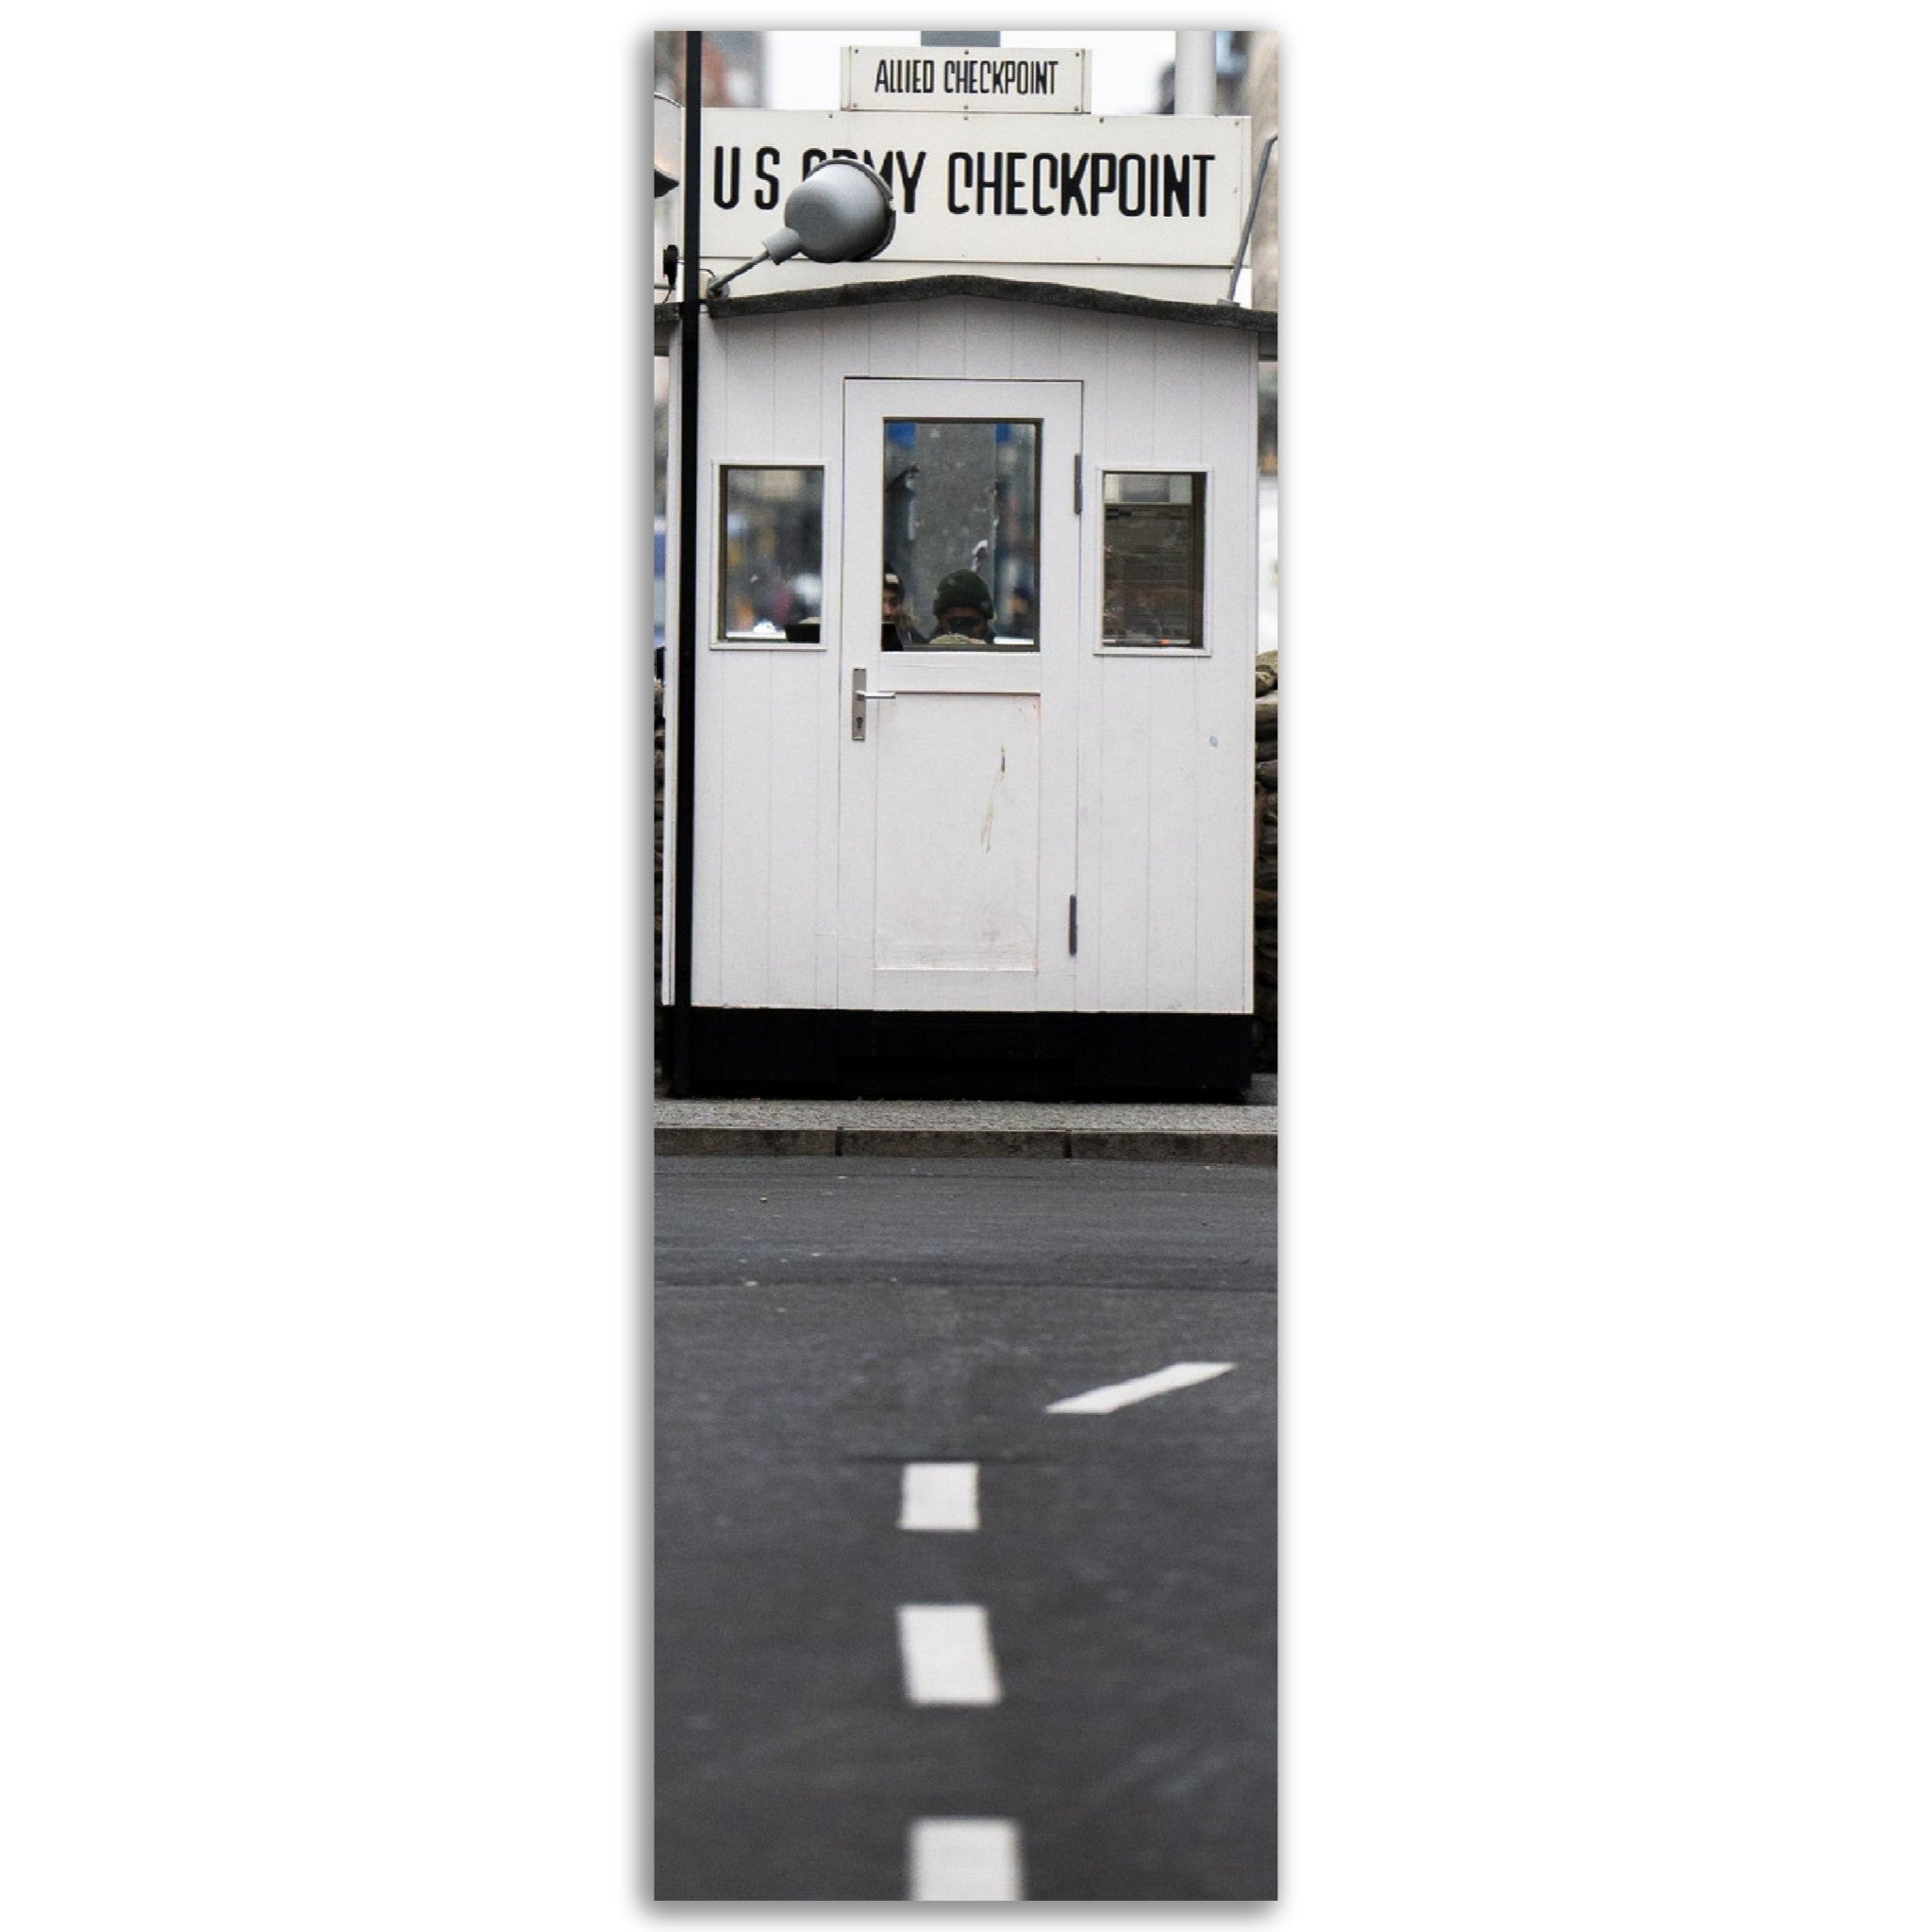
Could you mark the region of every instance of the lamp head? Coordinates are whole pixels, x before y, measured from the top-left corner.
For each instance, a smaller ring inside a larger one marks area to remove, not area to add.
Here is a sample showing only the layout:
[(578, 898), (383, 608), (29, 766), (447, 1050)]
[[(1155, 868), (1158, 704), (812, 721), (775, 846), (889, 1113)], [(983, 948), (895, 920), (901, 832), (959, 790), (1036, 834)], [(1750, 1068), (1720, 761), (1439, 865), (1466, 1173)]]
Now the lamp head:
[(890, 189), (875, 170), (856, 159), (833, 157), (821, 164), (788, 196), (784, 209), (785, 225), (763, 243), (769, 258), (779, 262), (799, 254), (819, 262), (862, 261), (874, 258), (890, 243), (897, 225)]

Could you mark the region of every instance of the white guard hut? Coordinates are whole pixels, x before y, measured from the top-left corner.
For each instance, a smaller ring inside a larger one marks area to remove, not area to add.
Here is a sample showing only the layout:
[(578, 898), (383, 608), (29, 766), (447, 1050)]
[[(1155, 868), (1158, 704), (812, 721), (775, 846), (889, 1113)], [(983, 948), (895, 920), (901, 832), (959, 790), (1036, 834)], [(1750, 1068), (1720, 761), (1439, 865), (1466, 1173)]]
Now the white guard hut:
[[(677, 946), (689, 946), (685, 1091), (712, 1093), (1232, 1093), (1246, 1085), (1251, 1053), (1257, 360), (1274, 353), (1274, 316), (1226, 302), (1250, 189), (1246, 121), (1085, 115), (1083, 68), (1046, 112), (908, 112), (876, 99), (835, 115), (713, 110), (704, 115), (703, 261), (718, 276), (749, 262), (781, 222), (778, 199), (835, 152), (864, 158), (893, 191), (896, 233), (878, 258), (859, 264), (761, 263), (704, 306), (695, 501), (670, 508), (696, 520), (695, 736), (667, 747), (664, 998), (672, 1007)], [(848, 55), (847, 102), (877, 79), (924, 77), (904, 47)], [(671, 919), (679, 791), (691, 816), (691, 930)], [(677, 639), (666, 652), (666, 719), (676, 717)], [(680, 472), (676, 391), (669, 476)], [(925, 49), (933, 78), (955, 50)]]

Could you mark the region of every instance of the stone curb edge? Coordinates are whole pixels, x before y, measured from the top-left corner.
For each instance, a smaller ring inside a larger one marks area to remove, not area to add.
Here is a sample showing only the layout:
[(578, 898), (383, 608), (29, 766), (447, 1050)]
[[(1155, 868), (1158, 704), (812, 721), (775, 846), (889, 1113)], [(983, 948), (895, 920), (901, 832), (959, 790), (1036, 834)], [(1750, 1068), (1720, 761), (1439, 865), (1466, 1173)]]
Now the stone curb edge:
[(929, 1158), (1001, 1157), (1005, 1158), (1172, 1160), (1259, 1166), (1277, 1165), (1277, 1138), (1274, 1133), (1194, 1132), (1150, 1129), (1034, 1129), (779, 1128), (658, 1125), (654, 1132), (654, 1152), (660, 1157), (708, 1156), (914, 1156)]

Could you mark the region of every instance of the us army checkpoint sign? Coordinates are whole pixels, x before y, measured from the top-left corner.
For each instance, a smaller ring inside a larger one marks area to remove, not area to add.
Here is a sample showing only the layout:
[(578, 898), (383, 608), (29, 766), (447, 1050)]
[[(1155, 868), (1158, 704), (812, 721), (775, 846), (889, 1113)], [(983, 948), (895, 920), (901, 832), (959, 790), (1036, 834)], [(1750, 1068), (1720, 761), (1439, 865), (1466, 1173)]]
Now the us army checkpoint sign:
[(716, 108), (704, 114), (703, 255), (707, 263), (747, 261), (782, 224), (782, 203), (812, 169), (833, 156), (857, 157), (882, 174), (899, 213), (891, 246), (872, 269), (926, 264), (1015, 263), (1230, 267), (1239, 246), (1244, 208), (1250, 121), (1243, 117), (861, 113)]
[(1091, 107), (1091, 78), (1085, 48), (912, 48), (890, 45), (847, 47), (841, 50), (841, 102), (847, 109), (924, 111), (1083, 112)]

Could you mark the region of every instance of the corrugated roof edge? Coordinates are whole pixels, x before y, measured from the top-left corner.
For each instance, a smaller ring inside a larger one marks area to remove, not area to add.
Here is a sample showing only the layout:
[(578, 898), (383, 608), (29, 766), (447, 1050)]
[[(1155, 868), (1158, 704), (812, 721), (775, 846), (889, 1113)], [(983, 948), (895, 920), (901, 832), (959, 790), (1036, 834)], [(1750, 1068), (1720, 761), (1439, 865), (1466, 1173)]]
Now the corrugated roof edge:
[[(730, 294), (706, 302), (707, 313), (715, 321), (874, 304), (937, 299), (974, 298), (1037, 304), (1248, 332), (1257, 336), (1263, 359), (1275, 359), (1278, 314), (1230, 304), (1184, 302), (1057, 283), (967, 275), (946, 275), (872, 281), (741, 296)], [(660, 335), (667, 320), (675, 325), (675, 312), (658, 308)]]

